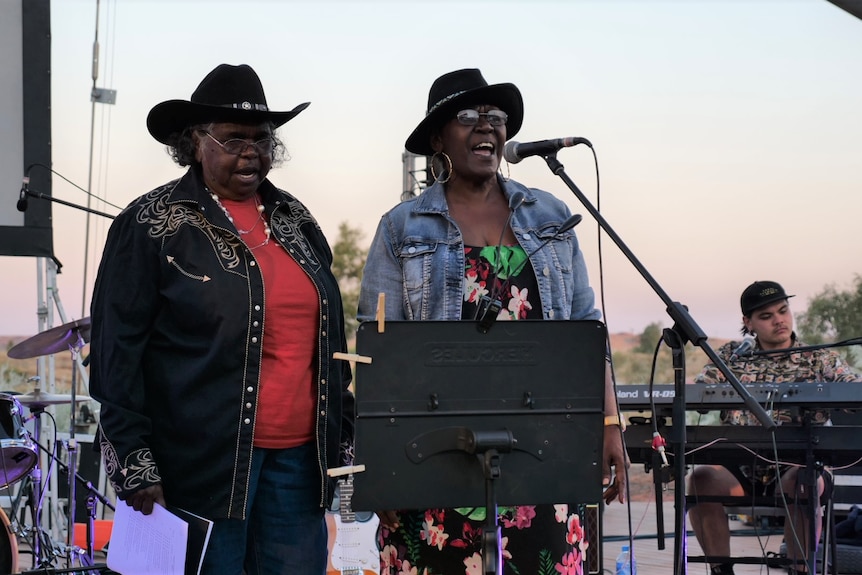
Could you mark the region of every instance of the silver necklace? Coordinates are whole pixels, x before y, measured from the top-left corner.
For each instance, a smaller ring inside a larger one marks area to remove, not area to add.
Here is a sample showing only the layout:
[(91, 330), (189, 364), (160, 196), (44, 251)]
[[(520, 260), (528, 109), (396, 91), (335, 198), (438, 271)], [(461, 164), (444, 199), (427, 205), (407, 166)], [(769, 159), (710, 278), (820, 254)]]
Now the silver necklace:
[(265, 236), (265, 240), (261, 243), (255, 246), (248, 248), (252, 250), (266, 245), (270, 242), (271, 229), (266, 221), (264, 213), (266, 208), (259, 202), (256, 192), (254, 198), (258, 214), (258, 218), (250, 229), (244, 230), (237, 227), (232, 216), (226, 207), (222, 203), (216, 193), (210, 191), (206, 188), (212, 198), (221, 209), (227, 218), (235, 227), (241, 236), (251, 233), (257, 226), (259, 222), (263, 222), (263, 229)]

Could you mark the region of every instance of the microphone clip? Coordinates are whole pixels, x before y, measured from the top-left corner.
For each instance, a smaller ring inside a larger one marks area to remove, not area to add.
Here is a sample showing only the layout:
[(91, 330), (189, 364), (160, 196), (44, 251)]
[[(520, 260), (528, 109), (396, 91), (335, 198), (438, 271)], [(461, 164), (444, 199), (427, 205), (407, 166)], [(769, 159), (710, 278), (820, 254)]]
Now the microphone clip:
[(19, 198), (17, 201), (16, 206), (17, 210), (21, 212), (25, 212), (28, 206), (29, 184), (30, 177), (26, 175), (23, 179), (21, 188), (19, 194)]
[(486, 295), (479, 299), (477, 310), (475, 318), (477, 322), (477, 330), (481, 333), (486, 334), (496, 321), (499, 314), (502, 308), (502, 302), (498, 299), (492, 299)]

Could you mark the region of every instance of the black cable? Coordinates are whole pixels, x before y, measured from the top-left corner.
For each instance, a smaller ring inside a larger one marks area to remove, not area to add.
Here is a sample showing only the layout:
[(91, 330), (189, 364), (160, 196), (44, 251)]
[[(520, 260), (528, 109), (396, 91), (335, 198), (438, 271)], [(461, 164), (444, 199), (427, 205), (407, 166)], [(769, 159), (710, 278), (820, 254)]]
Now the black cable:
[(35, 167), (39, 167), (44, 169), (59, 177), (74, 187), (83, 192), (87, 195), (105, 204), (115, 208), (121, 211), (123, 208), (109, 202), (99, 197), (70, 180), (50, 167), (40, 163), (32, 163), (25, 169), (25, 177), (29, 179), (30, 171)]

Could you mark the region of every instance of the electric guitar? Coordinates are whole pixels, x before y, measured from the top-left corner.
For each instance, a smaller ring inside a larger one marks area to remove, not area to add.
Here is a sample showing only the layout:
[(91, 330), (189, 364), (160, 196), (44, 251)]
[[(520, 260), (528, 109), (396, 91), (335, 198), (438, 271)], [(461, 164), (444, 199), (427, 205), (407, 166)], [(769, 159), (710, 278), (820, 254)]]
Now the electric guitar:
[(375, 513), (357, 513), (351, 510), (351, 500), (354, 489), (352, 475), (338, 481), (336, 500), (338, 505), (338, 511), (329, 511), (326, 515), (329, 538), (329, 559), (326, 575), (375, 575), (379, 573), (380, 558), (376, 543), (376, 534), (379, 521)]

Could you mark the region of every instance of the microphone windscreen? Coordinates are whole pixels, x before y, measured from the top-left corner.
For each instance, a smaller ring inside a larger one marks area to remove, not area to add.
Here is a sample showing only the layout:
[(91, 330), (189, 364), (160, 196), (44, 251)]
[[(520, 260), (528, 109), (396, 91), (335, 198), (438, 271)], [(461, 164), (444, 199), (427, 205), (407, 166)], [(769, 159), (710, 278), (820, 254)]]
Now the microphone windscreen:
[(523, 203), (525, 199), (525, 193), (519, 190), (515, 190), (510, 197), (508, 202), (510, 211), (513, 211), (519, 207)]
[(23, 187), (19, 194), (19, 198), (17, 201), (16, 207), (18, 211), (23, 212), (27, 211), (28, 205), (28, 199), (26, 191)]
[(749, 356), (754, 349), (756, 344), (755, 338), (748, 333), (743, 339), (743, 340), (737, 348), (732, 351), (730, 358), (731, 361), (735, 361), (742, 357)]
[(557, 232), (557, 235), (564, 233), (575, 227), (577, 225), (582, 221), (582, 214), (574, 214), (569, 218), (562, 224)]
[(519, 143), (515, 141), (510, 141), (505, 144), (503, 154), (504, 159), (511, 164), (515, 164), (520, 162), (522, 158), (519, 157), (517, 153), (517, 147)]

